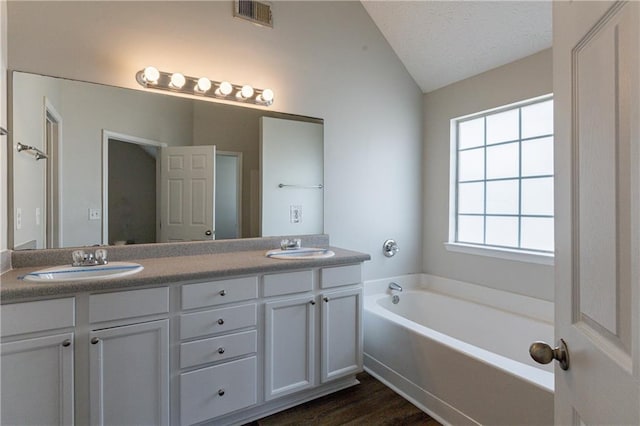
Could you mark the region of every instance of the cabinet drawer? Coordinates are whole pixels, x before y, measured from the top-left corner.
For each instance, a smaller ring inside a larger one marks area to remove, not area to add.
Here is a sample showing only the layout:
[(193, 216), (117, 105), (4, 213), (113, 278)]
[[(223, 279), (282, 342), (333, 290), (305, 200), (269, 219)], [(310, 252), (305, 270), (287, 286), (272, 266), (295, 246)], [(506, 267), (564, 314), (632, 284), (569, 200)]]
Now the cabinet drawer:
[(189, 425), (210, 419), (256, 404), (257, 400), (257, 367), (256, 356), (249, 358), (230, 362), (219, 365), (181, 374), (180, 379), (180, 425)]
[(273, 274), (265, 275), (263, 279), (263, 289), (265, 297), (287, 294), (313, 291), (313, 278), (312, 271), (308, 270), (309, 271), (303, 271), (287, 273)]
[(207, 363), (219, 361), (239, 356), (257, 352), (257, 332), (254, 330), (250, 331), (184, 343), (180, 344), (180, 367), (184, 368)]
[(147, 289), (90, 295), (89, 302), (89, 318), (91, 323), (101, 322), (136, 317), (166, 313), (169, 311), (169, 301), (168, 287), (160, 287)]
[(224, 280), (183, 285), (182, 290), (182, 309), (191, 309), (253, 299), (257, 298), (258, 294), (258, 287), (257, 276)]
[(180, 337), (183, 339), (230, 331), (241, 328), (255, 326), (257, 319), (257, 305), (254, 303), (234, 307), (222, 308), (201, 312), (186, 314), (182, 315), (180, 321)]
[(75, 326), (75, 298), (64, 298), (62, 299), (57, 299), (37, 301), (2, 305), (0, 310), (1, 330), (2, 337), (26, 333), (50, 330)]
[(341, 286), (357, 284), (361, 283), (361, 267), (360, 263), (355, 265), (343, 266), (338, 267), (324, 268), (321, 271), (321, 288), (329, 288)]

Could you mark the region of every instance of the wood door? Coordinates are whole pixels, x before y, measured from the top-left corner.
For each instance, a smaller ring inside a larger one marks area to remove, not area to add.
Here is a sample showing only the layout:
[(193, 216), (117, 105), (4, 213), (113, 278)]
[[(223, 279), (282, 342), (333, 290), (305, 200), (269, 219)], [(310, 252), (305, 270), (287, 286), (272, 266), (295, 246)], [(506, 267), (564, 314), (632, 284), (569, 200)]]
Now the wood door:
[(2, 373), (1, 380), (1, 425), (74, 425), (73, 408), (74, 397), (73, 332), (0, 344)]
[(638, 173), (639, 159), (639, 26), (640, 4), (636, 2), (553, 2), (555, 127), (556, 281), (556, 338), (566, 340), (570, 363), (567, 372), (556, 367), (555, 424), (640, 424), (640, 331), (639, 260), (640, 256), (639, 185)]
[(215, 210), (214, 206), (215, 198), (215, 146), (186, 146), (182, 147), (166, 147), (161, 150), (161, 219), (160, 242), (208, 240), (215, 239)]

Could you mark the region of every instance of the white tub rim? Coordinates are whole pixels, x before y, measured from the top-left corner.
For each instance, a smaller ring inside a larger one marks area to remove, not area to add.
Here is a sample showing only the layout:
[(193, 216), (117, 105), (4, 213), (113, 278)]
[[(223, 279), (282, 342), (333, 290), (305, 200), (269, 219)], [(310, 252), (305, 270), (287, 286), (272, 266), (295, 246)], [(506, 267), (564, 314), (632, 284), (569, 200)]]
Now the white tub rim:
[(417, 289), (424, 290), (509, 312), (514, 314), (554, 325), (554, 306), (553, 302), (503, 290), (424, 273), (416, 273), (365, 281), (364, 286), (364, 295), (379, 293), (388, 293), (388, 284), (393, 281), (397, 281), (406, 289)]

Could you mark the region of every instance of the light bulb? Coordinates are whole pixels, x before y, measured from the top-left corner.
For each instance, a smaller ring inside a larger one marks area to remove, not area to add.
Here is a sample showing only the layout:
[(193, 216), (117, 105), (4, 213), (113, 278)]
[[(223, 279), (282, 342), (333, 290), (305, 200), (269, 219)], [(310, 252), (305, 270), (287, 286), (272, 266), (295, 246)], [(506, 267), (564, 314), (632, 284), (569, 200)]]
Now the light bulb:
[(272, 101), (274, 98), (274, 92), (270, 89), (264, 89), (260, 95), (258, 96), (258, 100), (262, 102), (268, 103)]
[(211, 89), (211, 85), (212, 87), (211, 81), (207, 78), (203, 77), (199, 79), (198, 79), (195, 90), (199, 92), (204, 93)]
[(228, 82), (224, 81), (220, 83), (219, 87), (216, 91), (217, 96), (218, 95), (227, 96), (231, 93), (233, 89), (232, 85)]
[(253, 96), (254, 91), (252, 87), (249, 85), (244, 85), (240, 91), (238, 92), (237, 97), (241, 99), (247, 99)]
[(144, 69), (142, 79), (146, 82), (151, 84), (155, 84), (157, 83), (160, 76), (160, 73), (158, 69), (152, 66), (149, 66)]
[(173, 75), (172, 73), (170, 85), (175, 88), (179, 89), (183, 87), (186, 82), (185, 76), (183, 74), (179, 73), (174, 73)]

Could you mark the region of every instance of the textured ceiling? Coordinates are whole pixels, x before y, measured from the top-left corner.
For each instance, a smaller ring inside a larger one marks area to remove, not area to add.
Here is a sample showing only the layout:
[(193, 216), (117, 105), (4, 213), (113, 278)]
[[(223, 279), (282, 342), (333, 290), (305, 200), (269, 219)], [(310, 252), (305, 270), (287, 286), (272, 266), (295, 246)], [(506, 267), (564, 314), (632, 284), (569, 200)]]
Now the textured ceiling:
[(425, 93), (551, 47), (551, 1), (362, 1), (364, 7), (414, 79)]

